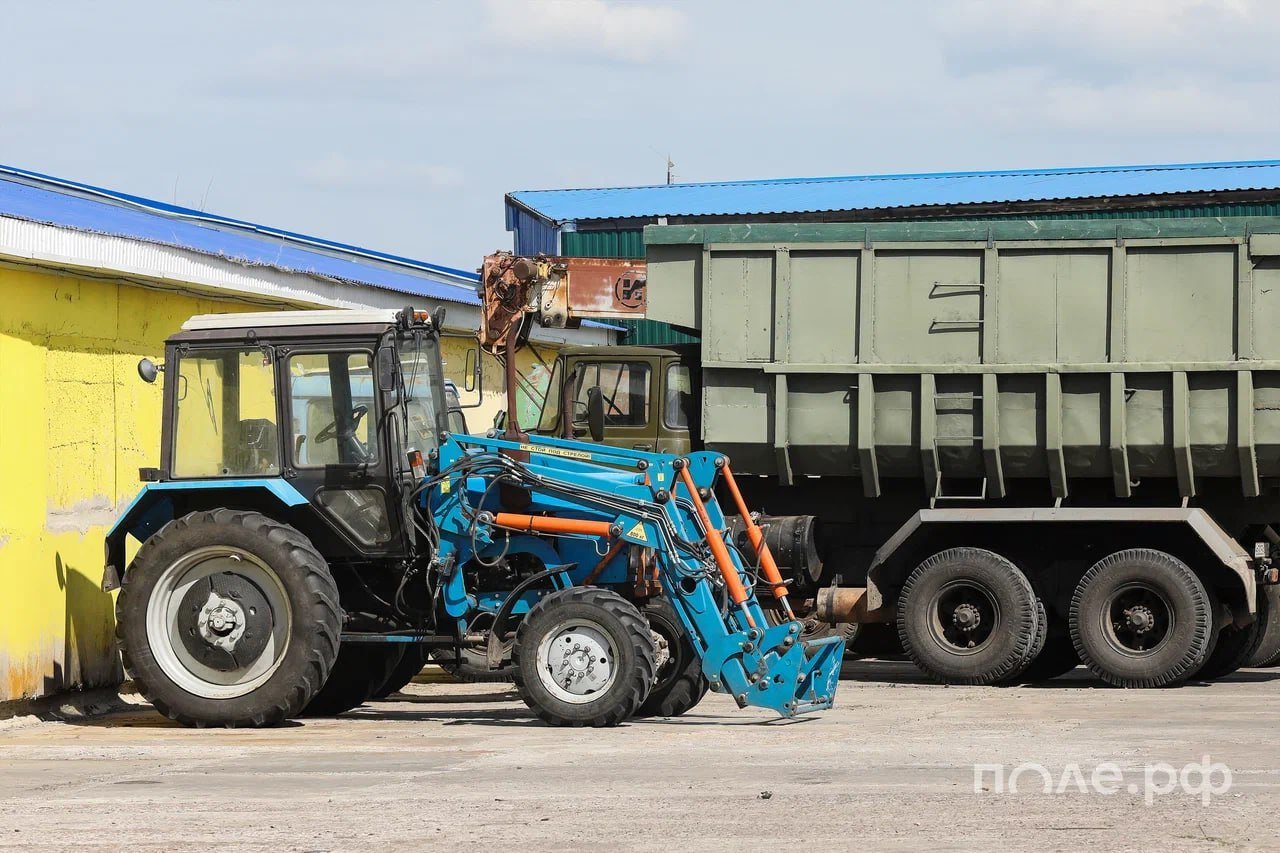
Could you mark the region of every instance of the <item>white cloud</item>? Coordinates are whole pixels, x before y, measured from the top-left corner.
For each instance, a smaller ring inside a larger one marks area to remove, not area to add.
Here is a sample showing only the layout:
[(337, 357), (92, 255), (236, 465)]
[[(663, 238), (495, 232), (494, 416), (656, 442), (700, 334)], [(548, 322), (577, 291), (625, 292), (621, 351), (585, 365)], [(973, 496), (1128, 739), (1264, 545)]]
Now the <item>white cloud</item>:
[(530, 62), (537, 63), (541, 57), (554, 58), (569, 52), (599, 57), (622, 63), (642, 63), (674, 55), (683, 42), (687, 29), (687, 21), (683, 11), (666, 4), (643, 2), (616, 3), (603, 0), (488, 0), (486, 7), (488, 22), (493, 33), (504, 41), (507, 50), (527, 56)]

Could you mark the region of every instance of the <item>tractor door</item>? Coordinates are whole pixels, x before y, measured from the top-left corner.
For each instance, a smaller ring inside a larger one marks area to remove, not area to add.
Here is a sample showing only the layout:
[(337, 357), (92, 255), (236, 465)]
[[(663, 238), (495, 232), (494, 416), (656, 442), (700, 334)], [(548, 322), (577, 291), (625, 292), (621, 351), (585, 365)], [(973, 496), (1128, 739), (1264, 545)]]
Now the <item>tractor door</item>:
[(360, 551), (371, 554), (392, 554), (404, 549), (397, 500), (389, 490), (388, 431), (382, 428), (384, 406), (374, 371), (374, 349), (355, 345), (323, 345), (278, 350), (282, 387), (286, 389), (286, 406), (290, 424), (286, 449), (293, 484), (340, 534)]

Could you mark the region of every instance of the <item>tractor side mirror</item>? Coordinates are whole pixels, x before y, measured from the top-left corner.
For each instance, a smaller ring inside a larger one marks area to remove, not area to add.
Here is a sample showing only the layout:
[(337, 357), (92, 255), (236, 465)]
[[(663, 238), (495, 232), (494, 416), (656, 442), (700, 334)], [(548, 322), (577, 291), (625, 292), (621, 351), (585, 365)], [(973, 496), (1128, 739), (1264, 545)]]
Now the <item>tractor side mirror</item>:
[(377, 352), (378, 387), (380, 391), (385, 392), (395, 391), (396, 386), (396, 371), (398, 367), (395, 350), (389, 346), (383, 346)]
[(593, 386), (587, 390), (587, 420), (589, 433), (593, 441), (601, 443), (604, 439), (605, 411), (603, 395), (599, 386)]
[(507, 412), (504, 410), (500, 410), (495, 416), (493, 422), (493, 429), (500, 432), (505, 430), (507, 418)]
[(464, 381), (464, 390), (469, 393), (474, 392), (478, 386), (478, 379), (480, 370), (479, 351), (478, 347), (472, 347), (467, 350), (466, 354), (463, 379)]
[(157, 365), (148, 358), (143, 357), (139, 362), (137, 366), (137, 371), (141, 379), (148, 384), (154, 383), (163, 369), (163, 365)]

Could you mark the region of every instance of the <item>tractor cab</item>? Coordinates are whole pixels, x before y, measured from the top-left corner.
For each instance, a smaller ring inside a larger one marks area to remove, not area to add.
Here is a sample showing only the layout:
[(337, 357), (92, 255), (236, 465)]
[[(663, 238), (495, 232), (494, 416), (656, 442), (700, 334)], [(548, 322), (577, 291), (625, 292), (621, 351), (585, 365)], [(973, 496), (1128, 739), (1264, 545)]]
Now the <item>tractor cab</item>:
[[(460, 412), (455, 387), (451, 398), (443, 379), (435, 323), (424, 312), (402, 311), (305, 311), (206, 315), (192, 317), (166, 344), (162, 449), (159, 468), (144, 472), (145, 478), (163, 484), (200, 483), (202, 489), (231, 490), (249, 506), (263, 488), (297, 497), (292, 512), (318, 514), (335, 549), (357, 556), (394, 556), (406, 552), (409, 522), (401, 495), (412, 476), (409, 453), (429, 457)], [(153, 379), (161, 369), (144, 362), (139, 371)], [(174, 507), (177, 516), (188, 507)]]

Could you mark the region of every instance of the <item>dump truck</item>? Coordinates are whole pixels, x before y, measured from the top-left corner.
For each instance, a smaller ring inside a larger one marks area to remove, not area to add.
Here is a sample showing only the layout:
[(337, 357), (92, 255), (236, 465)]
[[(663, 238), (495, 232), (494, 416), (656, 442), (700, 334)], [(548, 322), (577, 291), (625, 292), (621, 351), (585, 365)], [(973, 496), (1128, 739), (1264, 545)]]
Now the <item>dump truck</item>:
[[(798, 615), (888, 632), (924, 672), (947, 683), (1001, 684), (1056, 676), (1083, 663), (1112, 685), (1146, 687), (1221, 676), (1280, 643), (1275, 607), (1280, 516), (1280, 338), (1280, 219), (1244, 218), (1093, 221), (1049, 220), (661, 225), (646, 228), (646, 269), (633, 260), (629, 280), (646, 282), (636, 315), (667, 323), (701, 339), (687, 348), (622, 347), (565, 349), (557, 359), (537, 431), (590, 438), (618, 447), (681, 453), (709, 449), (726, 455), (799, 601)], [(564, 324), (572, 260), (545, 258), (529, 312), (544, 325)]]

